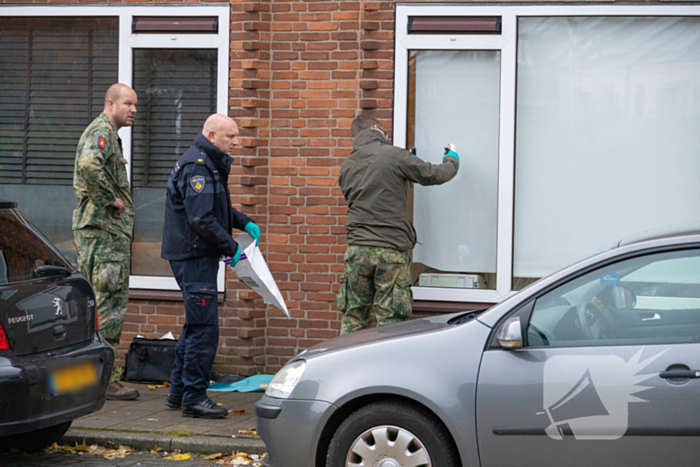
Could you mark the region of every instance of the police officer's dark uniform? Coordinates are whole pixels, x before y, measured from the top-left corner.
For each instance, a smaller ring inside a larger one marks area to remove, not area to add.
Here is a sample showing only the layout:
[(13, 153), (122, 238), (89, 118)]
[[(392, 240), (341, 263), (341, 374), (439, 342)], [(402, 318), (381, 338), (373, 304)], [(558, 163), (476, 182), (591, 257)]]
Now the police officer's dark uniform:
[(228, 176), (233, 159), (221, 151), (201, 134), (195, 138), (194, 143), (177, 162), (168, 180), (163, 240), (161, 257), (170, 261), (171, 268), (184, 296), (186, 321), (178, 342), (169, 395), (166, 404), (173, 408), (183, 407), (183, 416), (194, 416), (206, 418), (217, 418), (227, 415), (227, 410), (212, 403), (206, 394), (211, 369), (217, 349), (219, 336), (217, 294), (217, 276), (220, 256), (234, 257), (239, 246), (232, 238), (232, 228), (243, 230), (251, 220), (248, 216), (238, 212), (231, 206), (228, 185)]

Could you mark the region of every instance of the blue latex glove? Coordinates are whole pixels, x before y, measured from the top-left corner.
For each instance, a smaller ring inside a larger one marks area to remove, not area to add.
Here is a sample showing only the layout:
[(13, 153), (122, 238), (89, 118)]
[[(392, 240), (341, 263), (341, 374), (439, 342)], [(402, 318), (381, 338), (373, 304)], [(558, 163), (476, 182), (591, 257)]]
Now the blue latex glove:
[(443, 161), (446, 156), (451, 156), (456, 158), (459, 163), (460, 161), (459, 157), (456, 151), (456, 147), (454, 144), (450, 143), (445, 148), (445, 153), (443, 157)]
[(255, 239), (256, 243), (256, 247), (257, 246), (259, 245), (259, 241), (261, 237), (261, 231), (259, 227), (254, 222), (250, 222), (244, 227), (245, 232)]
[(224, 263), (232, 268), (236, 266), (236, 264), (240, 261), (241, 253), (241, 248), (239, 247), (233, 257), (223, 257), (222, 260)]

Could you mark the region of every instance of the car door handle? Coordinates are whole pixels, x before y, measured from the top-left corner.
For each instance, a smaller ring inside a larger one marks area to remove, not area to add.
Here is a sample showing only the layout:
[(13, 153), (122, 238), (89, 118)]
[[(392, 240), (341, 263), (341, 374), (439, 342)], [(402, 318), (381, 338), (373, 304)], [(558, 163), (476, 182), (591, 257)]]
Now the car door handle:
[(660, 321), (661, 319), (661, 315), (660, 317), (659, 313), (654, 313), (654, 315), (650, 317), (646, 318), (642, 318), (642, 321)]
[(685, 370), (678, 369), (674, 370), (669, 370), (660, 372), (659, 377), (666, 379), (671, 379), (675, 378), (680, 379), (691, 379), (700, 378), (700, 370), (689, 370), (691, 369)]

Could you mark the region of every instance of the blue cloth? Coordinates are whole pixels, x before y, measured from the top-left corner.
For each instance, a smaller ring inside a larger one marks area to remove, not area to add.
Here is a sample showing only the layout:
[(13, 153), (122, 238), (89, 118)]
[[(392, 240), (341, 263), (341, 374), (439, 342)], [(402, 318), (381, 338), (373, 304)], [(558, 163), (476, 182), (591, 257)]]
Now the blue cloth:
[(269, 384), (273, 378), (273, 375), (256, 375), (251, 377), (250, 377), (231, 384), (218, 383), (214, 383), (207, 389), (211, 391), (228, 392), (238, 391), (239, 392), (263, 392), (265, 389), (260, 388), (260, 385)]
[(216, 354), (219, 337), (218, 319), (217, 282), (219, 263), (217, 258), (199, 257), (179, 261), (171, 259), (170, 264), (175, 278), (183, 293), (186, 321), (178, 341), (171, 379), (170, 394), (182, 397), (182, 405), (187, 406), (195, 404), (206, 398), (206, 390), (209, 385), (211, 368)]
[(231, 205), (228, 183), (229, 172), (233, 159), (218, 149), (201, 134), (195, 138), (193, 144), (177, 162), (168, 179), (161, 257), (168, 260), (182, 260), (197, 257), (212, 257), (217, 259), (221, 256), (234, 257), (239, 245), (232, 239), (232, 228), (243, 230), (251, 220), (248, 216), (235, 210)]

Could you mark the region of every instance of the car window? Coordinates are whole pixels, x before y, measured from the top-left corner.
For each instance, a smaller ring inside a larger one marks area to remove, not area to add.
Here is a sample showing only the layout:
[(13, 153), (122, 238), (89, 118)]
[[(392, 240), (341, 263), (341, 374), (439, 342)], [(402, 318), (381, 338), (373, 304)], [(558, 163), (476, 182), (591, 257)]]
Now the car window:
[(48, 265), (60, 266), (73, 270), (57, 251), (53, 249), (43, 237), (29, 222), (24, 216), (14, 210), (0, 210), (0, 285), (34, 279), (38, 277), (36, 271), (38, 267)]
[(527, 345), (531, 347), (550, 346), (554, 347), (577, 346), (634, 345), (700, 342), (700, 250), (694, 249), (653, 254), (621, 261), (586, 274), (558, 287), (537, 299), (527, 327)]

